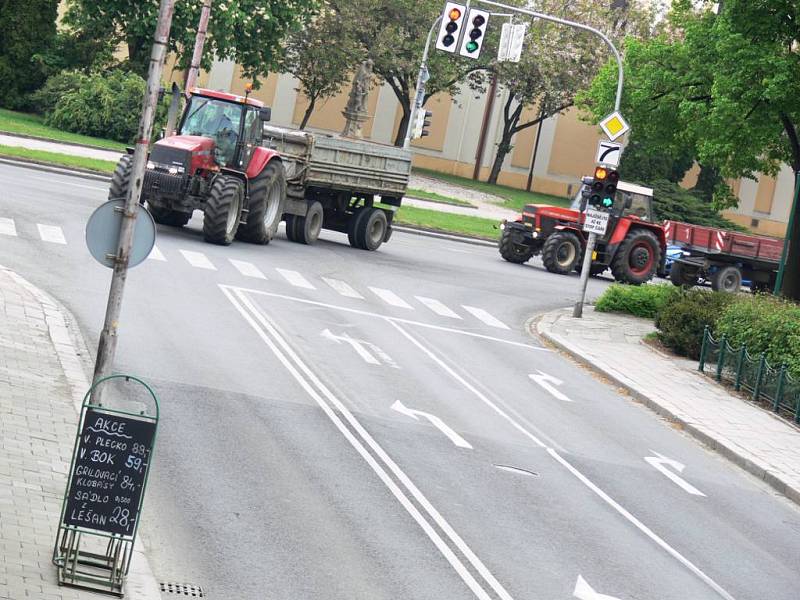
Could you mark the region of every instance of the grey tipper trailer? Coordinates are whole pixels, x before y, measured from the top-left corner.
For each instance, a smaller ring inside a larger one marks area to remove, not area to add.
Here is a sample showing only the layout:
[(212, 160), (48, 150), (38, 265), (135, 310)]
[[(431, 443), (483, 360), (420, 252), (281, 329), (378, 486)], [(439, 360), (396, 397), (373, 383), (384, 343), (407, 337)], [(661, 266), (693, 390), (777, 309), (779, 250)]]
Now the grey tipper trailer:
[(263, 145), (276, 150), (280, 155), (285, 171), (287, 186), (287, 195), (283, 210), (287, 236), (292, 241), (308, 244), (315, 242), (321, 228), (347, 233), (351, 246), (367, 250), (374, 250), (391, 237), (394, 213), (400, 205), (407, 189), (411, 167), (411, 152), (398, 147), (316, 133), (286, 129), (265, 124)]

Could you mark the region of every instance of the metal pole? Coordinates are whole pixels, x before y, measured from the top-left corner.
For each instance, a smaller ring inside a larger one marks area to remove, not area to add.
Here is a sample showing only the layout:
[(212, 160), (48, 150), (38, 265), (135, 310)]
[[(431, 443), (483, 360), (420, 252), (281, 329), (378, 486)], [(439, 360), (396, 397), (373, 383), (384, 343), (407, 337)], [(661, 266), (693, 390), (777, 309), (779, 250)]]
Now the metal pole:
[(785, 271), (789, 248), (792, 240), (794, 224), (796, 218), (797, 206), (800, 199), (800, 171), (795, 171), (795, 190), (794, 197), (787, 229), (781, 258), (779, 268), (773, 293), (777, 295), (781, 292)]
[(417, 79), (415, 99), (411, 109), (411, 113), (406, 128), (405, 138), (403, 148), (410, 149), (412, 127), (414, 122), (416, 111), (422, 108), (424, 102), (425, 90), (425, 83), (429, 77), (427, 65), (431, 40), (434, 31), (440, 23), (442, 18), (440, 14), (434, 22), (428, 34)]
[(187, 76), (184, 92), (188, 95), (191, 89), (195, 87), (199, 74), (200, 67), (206, 36), (212, 1), (213, 0), (204, 0), (203, 4), (191, 62)]
[[(117, 334), (132, 242), (148, 151), (158, 99), (159, 91), (174, 9), (174, 0), (161, 0), (158, 21), (150, 61), (146, 95), (143, 100), (142, 111), (133, 158), (131, 181), (124, 207), (120, 229), (118, 246), (109, 293), (104, 325), (99, 341), (94, 374), (94, 382), (108, 375), (113, 364), (117, 342)], [(99, 404), (100, 398), (96, 391), (92, 402)]]
[(593, 255), (596, 243), (597, 236), (595, 232), (590, 232), (587, 241), (582, 266), (580, 281), (580, 292), (579, 297), (574, 306), (573, 315), (574, 318), (582, 318), (584, 304)]

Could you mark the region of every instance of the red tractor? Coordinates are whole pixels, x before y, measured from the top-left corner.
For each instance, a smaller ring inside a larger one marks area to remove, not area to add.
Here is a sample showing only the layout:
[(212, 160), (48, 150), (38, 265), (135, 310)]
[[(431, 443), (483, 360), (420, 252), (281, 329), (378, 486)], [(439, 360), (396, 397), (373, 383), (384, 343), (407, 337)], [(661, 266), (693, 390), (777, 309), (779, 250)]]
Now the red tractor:
[[(663, 228), (654, 222), (652, 206), (652, 189), (619, 181), (611, 208), (608, 227), (605, 235), (598, 238), (591, 266), (590, 275), (598, 275), (610, 268), (616, 281), (637, 285), (649, 281), (654, 275), (663, 273), (666, 254), (666, 242)], [(588, 234), (582, 231), (582, 209), (586, 204), (593, 178), (583, 178), (583, 183), (570, 208), (541, 205), (527, 205), (521, 217), (513, 222), (504, 222), (499, 247), (500, 253), (506, 261), (521, 264), (540, 253), (545, 268), (552, 273), (567, 274), (573, 271), (580, 271)]]
[[(262, 146), (263, 124), (271, 118), (271, 110), (255, 99), (209, 90), (193, 90), (175, 135), (157, 141), (149, 153), (140, 202), (145, 202), (157, 223), (179, 227), (188, 223), (194, 210), (204, 211), (203, 236), (207, 242), (224, 245), (230, 245), (234, 238), (258, 244), (268, 244), (274, 236), (283, 215), (286, 192), (284, 167), (276, 151)], [(121, 158), (112, 177), (109, 198), (124, 198), (130, 184), (132, 165), (132, 148)]]

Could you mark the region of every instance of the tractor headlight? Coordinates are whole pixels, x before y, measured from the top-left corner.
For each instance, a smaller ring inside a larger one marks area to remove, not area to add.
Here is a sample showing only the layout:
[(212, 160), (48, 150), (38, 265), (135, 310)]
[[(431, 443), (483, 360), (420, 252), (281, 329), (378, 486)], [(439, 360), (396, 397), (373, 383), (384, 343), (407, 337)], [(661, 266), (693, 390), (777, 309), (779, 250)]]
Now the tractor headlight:
[(148, 161), (146, 165), (146, 168), (149, 170), (154, 170), (156, 167), (155, 163), (151, 161)]

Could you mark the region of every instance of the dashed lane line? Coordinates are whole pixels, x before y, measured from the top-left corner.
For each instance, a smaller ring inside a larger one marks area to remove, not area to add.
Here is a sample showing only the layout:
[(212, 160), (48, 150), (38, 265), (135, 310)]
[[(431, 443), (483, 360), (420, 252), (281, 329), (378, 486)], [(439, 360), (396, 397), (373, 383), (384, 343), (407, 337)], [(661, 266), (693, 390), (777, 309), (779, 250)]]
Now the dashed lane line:
[(279, 268), (275, 270), (287, 281), (292, 285), (296, 287), (313, 290), (316, 289), (314, 285), (309, 282), (303, 275), (296, 271)]
[(254, 278), (263, 280), (267, 279), (263, 272), (255, 265), (250, 262), (233, 259), (229, 259), (229, 261), (236, 270), (242, 275), (246, 277)]
[(158, 246), (154, 245), (148, 257), (149, 260), (160, 261), (165, 262), (166, 258), (158, 247)]
[(488, 325), (496, 328), (508, 330), (509, 327), (489, 313), (483, 309), (465, 305), (461, 305), (464, 309), (483, 322)]
[(396, 294), (390, 290), (381, 288), (369, 287), (370, 290), (377, 296), (389, 305), (406, 309), (413, 310), (412, 306), (406, 302)]
[(10, 218), (0, 218), (0, 234), (4, 235), (13, 236), (17, 236), (17, 232), (14, 220)]
[(52, 225), (37, 224), (38, 231), (41, 239), (46, 242), (66, 245), (67, 243), (62, 230), (61, 227)]
[(215, 271), (217, 270), (216, 268), (206, 256), (206, 255), (200, 252), (185, 250), (181, 249), (180, 252), (191, 266), (197, 268)]
[(355, 289), (345, 282), (340, 280), (326, 277), (321, 277), (324, 282), (341, 295), (346, 297), (358, 299), (363, 299), (364, 297), (359, 293)]
[(460, 319), (463, 317), (460, 316), (451, 309), (438, 300), (421, 296), (414, 296), (417, 300), (438, 315), (455, 319)]

